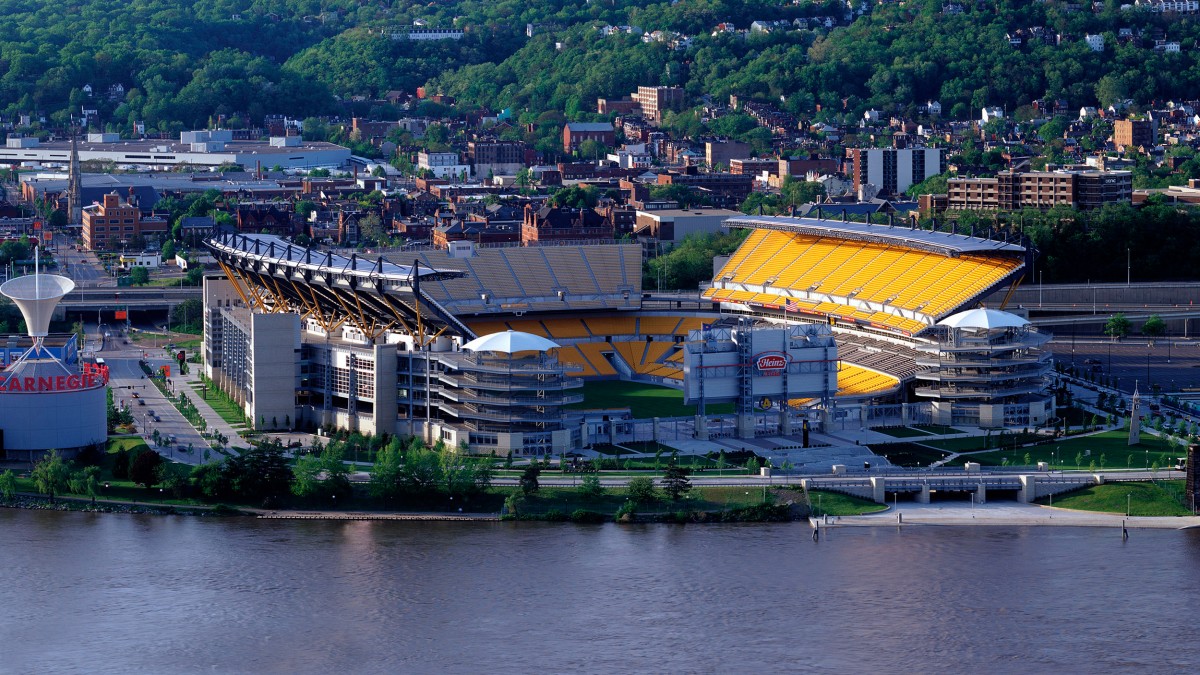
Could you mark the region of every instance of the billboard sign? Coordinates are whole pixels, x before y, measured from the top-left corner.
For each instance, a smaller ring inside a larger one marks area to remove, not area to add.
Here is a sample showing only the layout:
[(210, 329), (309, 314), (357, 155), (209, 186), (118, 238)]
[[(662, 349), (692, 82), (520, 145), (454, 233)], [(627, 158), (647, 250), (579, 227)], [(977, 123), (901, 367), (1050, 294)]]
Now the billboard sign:
[(781, 352), (768, 352), (757, 355), (754, 361), (755, 368), (760, 374), (767, 375), (779, 375), (786, 368), (788, 361), (787, 355)]

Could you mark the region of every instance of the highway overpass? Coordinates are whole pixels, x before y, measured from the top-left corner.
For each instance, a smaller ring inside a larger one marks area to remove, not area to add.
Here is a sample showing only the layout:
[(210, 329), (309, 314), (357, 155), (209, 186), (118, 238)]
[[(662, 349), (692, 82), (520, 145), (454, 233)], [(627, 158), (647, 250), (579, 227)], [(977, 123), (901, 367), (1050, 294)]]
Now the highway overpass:
[(200, 287), (170, 288), (141, 288), (125, 287), (117, 288), (78, 288), (66, 295), (59, 305), (60, 309), (68, 313), (88, 311), (127, 309), (131, 311), (166, 311), (188, 299), (201, 299), (202, 293)]

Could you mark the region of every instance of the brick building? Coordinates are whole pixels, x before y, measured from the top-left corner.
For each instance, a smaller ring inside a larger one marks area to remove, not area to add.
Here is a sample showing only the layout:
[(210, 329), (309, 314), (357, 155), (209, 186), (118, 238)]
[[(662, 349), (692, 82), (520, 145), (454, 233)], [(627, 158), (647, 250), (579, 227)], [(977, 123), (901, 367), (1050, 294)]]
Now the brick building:
[(138, 207), (122, 200), (118, 194), (114, 192), (103, 196), (102, 202), (82, 209), (82, 230), (84, 247), (89, 250), (96, 251), (112, 250), (126, 245), (136, 237), (160, 237), (167, 232), (167, 220), (160, 218), (143, 218)]
[(475, 176), (486, 177), (489, 173), (495, 175), (514, 175), (529, 163), (527, 155), (528, 149), (527, 145), (521, 141), (496, 141), (469, 141), (467, 154), (469, 163), (473, 168)]
[(1152, 148), (1155, 144), (1155, 132), (1154, 123), (1148, 120), (1137, 120), (1126, 119), (1114, 121), (1113, 141), (1117, 148), (1126, 151), (1136, 151), (1140, 148)]
[(753, 187), (753, 176), (747, 174), (719, 173), (715, 172), (703, 173), (696, 171), (694, 167), (690, 167), (683, 173), (671, 172), (659, 174), (657, 178), (657, 184), (662, 185), (682, 184), (697, 189), (703, 189), (726, 197), (739, 203), (747, 198)]
[(1023, 208), (1048, 209), (1061, 204), (1083, 209), (1098, 209), (1107, 204), (1132, 201), (1132, 173), (1127, 171), (1081, 171), (1069, 170), (1022, 172), (1009, 170), (998, 173), (995, 178), (949, 178), (945, 208), (951, 210), (1015, 210)]
[(744, 158), (746, 159), (730, 159), (729, 166), (730, 173), (737, 174), (748, 174), (756, 177), (765, 171), (772, 175), (777, 175), (778, 168), (780, 160), (772, 158), (754, 159)]
[(235, 212), (235, 217), (238, 231), (256, 233), (265, 232), (282, 236), (293, 236), (300, 232), (294, 217), (294, 206), (291, 204), (270, 202), (272, 203), (245, 203), (237, 205)]
[(593, 209), (561, 208), (546, 206), (536, 209), (531, 205), (526, 205), (521, 234), (521, 241), (526, 245), (535, 245), (541, 242), (583, 241), (592, 240), (611, 240), (614, 236), (614, 225)]
[(670, 111), (678, 111), (684, 107), (685, 95), (683, 88), (676, 86), (672, 87), (660, 86), (639, 86), (638, 91), (631, 93), (631, 99), (639, 104), (646, 119), (660, 122), (665, 112)]
[(615, 146), (615, 131), (611, 123), (596, 123), (568, 122), (563, 128), (563, 146), (564, 152), (569, 153), (576, 151), (583, 142), (589, 140), (597, 141), (607, 147)]

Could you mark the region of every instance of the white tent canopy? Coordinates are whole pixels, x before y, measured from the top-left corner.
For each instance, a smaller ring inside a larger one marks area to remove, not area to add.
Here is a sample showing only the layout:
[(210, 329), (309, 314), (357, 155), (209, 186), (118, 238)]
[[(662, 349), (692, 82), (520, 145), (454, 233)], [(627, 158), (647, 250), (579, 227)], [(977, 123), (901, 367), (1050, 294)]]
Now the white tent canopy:
[(977, 329), (993, 330), (1014, 327), (1022, 327), (1028, 325), (1028, 321), (1016, 315), (1010, 313), (992, 309), (980, 308), (961, 312), (948, 317), (938, 322), (938, 324), (954, 328)]
[(487, 351), (506, 353), (533, 351), (544, 352), (561, 346), (550, 340), (540, 336), (510, 329), (504, 332), (493, 333), (472, 340), (463, 345), (462, 349), (477, 352)]

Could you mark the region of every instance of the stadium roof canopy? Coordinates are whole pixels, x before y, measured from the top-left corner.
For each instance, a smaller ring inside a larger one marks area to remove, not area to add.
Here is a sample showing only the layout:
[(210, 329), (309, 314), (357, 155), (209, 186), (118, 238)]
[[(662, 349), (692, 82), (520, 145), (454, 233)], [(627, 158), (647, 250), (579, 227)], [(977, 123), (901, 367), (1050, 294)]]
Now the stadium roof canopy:
[[(247, 305), (268, 312), (296, 312), (319, 321), (325, 330), (332, 332), (347, 320), (373, 340), (392, 328), (401, 328), (420, 337), (423, 347), (428, 332), (435, 336), (448, 330), (470, 340), (474, 333), (421, 288), (422, 282), (465, 277), (466, 272), (392, 263), (381, 256), (373, 259), (352, 254), (348, 257), (291, 243), (277, 236), (238, 233), (220, 235), (205, 242)], [(238, 281), (245, 282), (245, 291)]]
[(831, 236), (843, 239), (902, 246), (953, 257), (963, 254), (995, 252), (1024, 255), (1026, 249), (1020, 245), (1003, 241), (948, 232), (924, 230), (884, 224), (874, 224), (818, 218), (771, 216), (741, 216), (728, 219), (722, 225), (727, 228), (764, 229), (790, 232), (819, 237)]
[(1013, 327), (1021, 327), (1028, 325), (1028, 321), (1021, 317), (1010, 313), (992, 309), (977, 308), (957, 313), (941, 320), (937, 324), (955, 328), (978, 329), (992, 330)]

